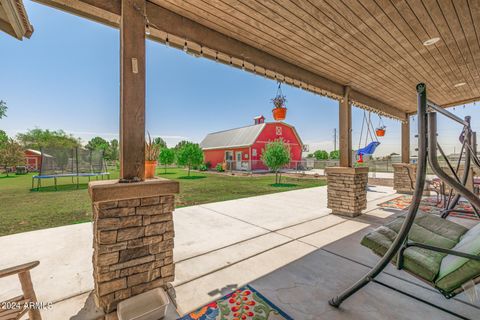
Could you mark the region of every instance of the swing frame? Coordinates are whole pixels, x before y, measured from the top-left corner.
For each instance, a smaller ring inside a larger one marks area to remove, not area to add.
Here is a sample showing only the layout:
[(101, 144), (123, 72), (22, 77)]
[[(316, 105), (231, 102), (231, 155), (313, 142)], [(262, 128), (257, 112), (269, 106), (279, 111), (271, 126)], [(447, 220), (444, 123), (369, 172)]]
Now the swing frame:
[[(397, 236), (388, 250), (368, 273), (358, 281), (339, 295), (330, 299), (329, 304), (338, 309), (343, 302), (370, 282), (376, 283), (411, 297), (462, 319), (469, 319), (460, 315), (408, 293), (407, 293), (375, 279), (398, 254), (397, 268), (402, 270), (403, 262), (403, 252), (409, 247), (420, 247), (428, 250), (445, 253), (474, 260), (480, 261), (480, 257), (448, 249), (415, 242), (408, 240), (408, 234), (413, 224), (419, 208), (425, 184), (426, 177), (427, 161), (436, 175), (456, 190), (458, 194), (466, 198), (474, 206), (480, 209), (480, 199), (457, 180), (445, 173), (438, 163), (437, 154), (438, 145), (437, 140), (437, 124), (436, 120), (437, 112), (442, 114), (450, 119), (470, 128), (469, 123), (444, 109), (432, 103), (427, 101), (427, 89), (425, 83), (420, 83), (416, 86), (418, 107), (418, 151), (417, 174), (412, 202)], [(448, 293), (438, 290), (448, 299), (463, 291), (462, 286), (455, 291)], [(418, 278), (431, 286), (432, 284), (417, 276)], [(480, 277), (470, 280), (479, 281)]]

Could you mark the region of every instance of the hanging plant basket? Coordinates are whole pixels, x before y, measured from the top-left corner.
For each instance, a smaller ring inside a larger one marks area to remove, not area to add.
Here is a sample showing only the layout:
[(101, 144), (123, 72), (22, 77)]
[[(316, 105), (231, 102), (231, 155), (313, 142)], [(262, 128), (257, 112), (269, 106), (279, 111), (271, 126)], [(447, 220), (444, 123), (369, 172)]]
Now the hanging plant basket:
[(283, 108), (285, 107), (281, 108), (275, 108), (272, 110), (273, 118), (277, 121), (285, 120), (286, 116), (287, 108)]
[(280, 121), (285, 119), (287, 110), (286, 105), (286, 97), (282, 94), (281, 87), (281, 83), (279, 82), (276, 96), (271, 100), (273, 104), (275, 107), (272, 111), (273, 116), (276, 121)]
[(385, 135), (386, 129), (382, 127), (378, 128), (376, 130), (376, 135), (379, 137), (383, 137)]

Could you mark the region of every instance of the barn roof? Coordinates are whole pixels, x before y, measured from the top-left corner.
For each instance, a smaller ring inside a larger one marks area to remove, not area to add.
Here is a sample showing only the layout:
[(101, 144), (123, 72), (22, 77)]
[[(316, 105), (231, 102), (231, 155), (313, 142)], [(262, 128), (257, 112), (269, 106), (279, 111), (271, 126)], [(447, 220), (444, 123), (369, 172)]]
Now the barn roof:
[[(201, 148), (205, 150), (212, 149), (217, 149), (239, 147), (247, 147), (253, 145), (265, 126), (273, 123), (264, 123), (252, 125), (247, 126), (238, 128), (215, 132), (207, 135), (200, 144)], [(281, 123), (284, 125), (292, 129), (301, 146), (303, 143), (296, 130), (295, 127), (285, 123)]]
[(42, 154), (40, 151), (32, 149), (26, 149), (26, 151), (30, 152), (37, 155), (41, 156)]
[(206, 136), (200, 145), (204, 149), (216, 149), (228, 147), (236, 147), (249, 146), (253, 144), (258, 136), (266, 125), (266, 123), (259, 124), (253, 125), (222, 131), (211, 133)]

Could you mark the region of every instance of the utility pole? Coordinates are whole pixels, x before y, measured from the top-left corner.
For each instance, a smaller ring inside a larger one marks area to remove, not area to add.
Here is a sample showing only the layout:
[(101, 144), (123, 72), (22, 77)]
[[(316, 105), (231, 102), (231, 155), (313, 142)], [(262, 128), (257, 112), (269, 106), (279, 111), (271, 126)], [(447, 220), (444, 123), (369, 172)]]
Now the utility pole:
[(337, 149), (337, 130), (338, 129), (334, 128), (333, 139), (334, 137), (334, 151), (338, 150)]

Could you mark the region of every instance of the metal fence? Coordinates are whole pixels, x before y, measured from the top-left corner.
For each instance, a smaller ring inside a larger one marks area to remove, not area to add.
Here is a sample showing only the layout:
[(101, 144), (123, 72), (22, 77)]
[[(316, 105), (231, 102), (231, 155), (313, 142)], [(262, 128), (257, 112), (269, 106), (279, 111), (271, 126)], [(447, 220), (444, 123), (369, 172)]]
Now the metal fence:
[[(317, 160), (312, 158), (308, 158), (297, 161), (292, 161), (287, 165), (282, 168), (282, 172), (299, 172), (324, 174), (324, 168), (339, 166), (339, 160)], [(377, 159), (364, 159), (364, 163), (353, 163), (357, 166), (364, 166), (369, 167), (369, 172), (393, 173), (394, 171), (393, 164), (401, 163), (401, 157), (391, 157), (393, 158)], [(247, 160), (239, 162), (232, 160), (223, 164), (223, 170), (228, 171), (263, 172), (268, 172), (269, 170), (263, 163), (261, 160)], [(449, 160), (451, 164), (455, 164), (459, 156), (450, 156)], [(440, 165), (445, 168), (449, 168), (444, 159), (439, 159)], [(432, 174), (433, 173), (428, 165), (427, 173)], [(416, 158), (412, 158), (410, 163), (416, 163)], [(211, 169), (215, 170), (215, 165)]]

